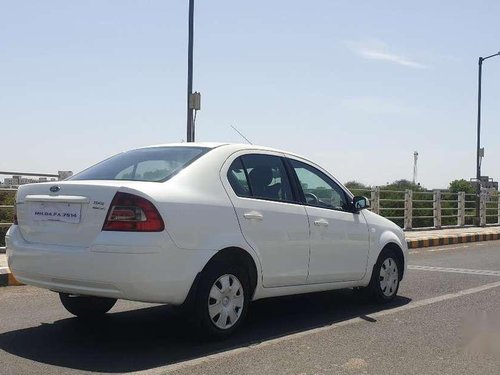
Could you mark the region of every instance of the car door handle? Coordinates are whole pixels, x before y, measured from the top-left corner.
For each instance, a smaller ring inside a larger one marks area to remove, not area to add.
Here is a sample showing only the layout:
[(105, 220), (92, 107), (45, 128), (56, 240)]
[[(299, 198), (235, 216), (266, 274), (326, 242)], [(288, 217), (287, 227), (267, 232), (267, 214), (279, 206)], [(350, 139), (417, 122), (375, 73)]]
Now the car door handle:
[(327, 220), (323, 219), (319, 219), (319, 220), (314, 221), (314, 225), (319, 226), (328, 227), (329, 223)]
[(244, 217), (249, 220), (263, 220), (263, 215), (258, 212), (254, 211), (250, 211), (243, 214)]

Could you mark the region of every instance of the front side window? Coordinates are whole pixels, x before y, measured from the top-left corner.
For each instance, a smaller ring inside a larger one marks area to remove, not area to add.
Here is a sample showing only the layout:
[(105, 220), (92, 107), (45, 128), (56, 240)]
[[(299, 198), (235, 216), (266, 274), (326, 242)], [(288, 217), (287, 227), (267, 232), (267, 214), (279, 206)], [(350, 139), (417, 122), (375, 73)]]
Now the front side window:
[(294, 201), (291, 187), (285, 167), (281, 158), (277, 156), (258, 154), (250, 154), (239, 157), (234, 161), (229, 169), (227, 176), (230, 183), (237, 196), (250, 197), (278, 201), (285, 201), (290, 202)]
[(153, 147), (148, 148), (133, 150), (116, 155), (81, 172), (70, 178), (70, 180), (121, 180), (144, 181), (160, 182), (164, 181), (182, 169), (197, 158), (210, 150), (209, 148), (197, 147)]
[(340, 186), (322, 172), (315, 168), (305, 163), (296, 160), (290, 159), (291, 164), (299, 180), (307, 204), (313, 206), (345, 211), (350, 211), (350, 209), (345, 192), (340, 187)]

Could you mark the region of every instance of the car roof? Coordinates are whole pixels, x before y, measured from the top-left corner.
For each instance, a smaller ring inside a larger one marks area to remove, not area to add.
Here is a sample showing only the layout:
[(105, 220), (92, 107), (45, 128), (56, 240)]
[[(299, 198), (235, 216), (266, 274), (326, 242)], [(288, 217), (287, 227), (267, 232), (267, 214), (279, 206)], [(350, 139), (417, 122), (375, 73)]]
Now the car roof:
[(348, 192), (352, 195), (346, 187), (337, 179), (333, 176), (325, 169), (320, 166), (307, 158), (295, 153), (287, 151), (269, 147), (250, 144), (231, 143), (213, 142), (184, 142), (180, 143), (170, 143), (153, 145), (139, 148), (140, 149), (159, 147), (200, 147), (214, 149), (216, 148), (225, 149), (230, 153), (238, 151), (251, 150), (255, 150), (268, 151), (280, 153), (307, 161), (307, 162), (323, 171), (332, 178)]
[(196, 147), (211, 148), (211, 149), (220, 147), (225, 146), (232, 146), (232, 148), (243, 150), (257, 150), (270, 151), (295, 155), (295, 154), (291, 152), (269, 147), (265, 146), (256, 145), (250, 144), (228, 143), (214, 142), (184, 142), (180, 143), (173, 143), (159, 144), (142, 147), (138, 148), (139, 149), (161, 147)]

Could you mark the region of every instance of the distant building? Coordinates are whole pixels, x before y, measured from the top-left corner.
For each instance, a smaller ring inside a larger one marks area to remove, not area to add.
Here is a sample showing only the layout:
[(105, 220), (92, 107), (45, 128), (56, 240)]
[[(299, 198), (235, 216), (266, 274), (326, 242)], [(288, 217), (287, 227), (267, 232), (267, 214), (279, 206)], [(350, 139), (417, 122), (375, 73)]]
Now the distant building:
[(4, 183), (0, 183), (0, 187), (9, 188), (15, 188), (21, 185), (32, 183), (48, 182), (53, 181), (57, 181), (58, 179), (54, 177), (49, 178), (47, 177), (41, 177), (37, 178), (31, 177), (25, 177), (17, 175), (14, 176), (5, 178), (3, 182)]
[(33, 183), (52, 182), (63, 180), (67, 179), (73, 175), (73, 171), (58, 171), (58, 177), (23, 177), (23, 175), (14, 175), (11, 177), (6, 177), (2, 183), (0, 180), (0, 187), (5, 188), (16, 188), (21, 185)]
[[(490, 190), (491, 191), (498, 191), (498, 182), (493, 180), (494, 179), (487, 176), (481, 176), (480, 183), (482, 189)], [(477, 187), (478, 181), (474, 179), (470, 181), (473, 185)]]

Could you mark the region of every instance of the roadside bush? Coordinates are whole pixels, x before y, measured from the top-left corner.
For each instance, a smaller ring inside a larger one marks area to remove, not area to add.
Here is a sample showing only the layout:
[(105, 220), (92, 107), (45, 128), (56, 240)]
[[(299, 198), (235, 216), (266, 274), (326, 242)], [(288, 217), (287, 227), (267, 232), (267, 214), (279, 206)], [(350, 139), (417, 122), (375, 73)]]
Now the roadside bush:
[[(0, 205), (13, 205), (15, 201), (15, 192), (0, 192)], [(13, 215), (13, 208), (0, 208), (0, 223), (11, 223)], [(5, 234), (9, 228), (0, 228), (0, 247), (5, 246)]]

